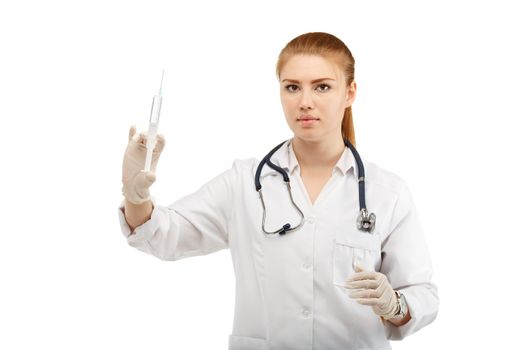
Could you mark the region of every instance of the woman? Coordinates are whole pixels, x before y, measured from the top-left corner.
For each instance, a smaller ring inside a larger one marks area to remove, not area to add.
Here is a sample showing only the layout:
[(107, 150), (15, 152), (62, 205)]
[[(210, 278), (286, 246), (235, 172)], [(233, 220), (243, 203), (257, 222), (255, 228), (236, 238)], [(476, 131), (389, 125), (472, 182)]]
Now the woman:
[[(294, 39), (281, 51), (277, 64), (281, 101), (287, 122), (294, 136), (267, 156), (282, 172), (254, 158), (234, 161), (232, 168), (217, 176), (195, 192), (166, 207), (155, 204), (148, 190), (155, 179), (156, 164), (166, 141), (159, 135), (150, 173), (141, 172), (145, 157), (145, 136), (135, 136), (135, 127), (131, 128), (123, 166), (123, 192), (125, 199), (119, 208), (120, 226), (130, 245), (164, 260), (173, 260), (210, 253), (225, 248), (230, 248), (236, 276), (236, 305), (233, 331), (229, 338), (229, 349), (391, 349), (388, 339), (400, 340), (432, 322), (436, 317), (439, 303), (436, 286), (431, 282), (432, 268), (421, 225), (408, 188), (400, 177), (365, 160), (356, 153), (351, 107), (356, 95), (354, 76), (354, 59), (345, 44), (333, 35), (318, 32), (304, 34)], [(362, 211), (358, 186), (366, 183), (366, 210)], [(366, 171), (366, 181), (361, 181), (360, 162)], [(289, 177), (289, 188), (283, 181), (283, 173)]]

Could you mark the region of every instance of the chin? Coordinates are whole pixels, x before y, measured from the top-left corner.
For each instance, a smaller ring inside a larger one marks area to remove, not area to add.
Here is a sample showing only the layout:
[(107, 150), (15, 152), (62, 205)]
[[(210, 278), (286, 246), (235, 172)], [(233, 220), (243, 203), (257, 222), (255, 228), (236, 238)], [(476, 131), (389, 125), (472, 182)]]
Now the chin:
[(322, 139), (321, 135), (317, 132), (305, 132), (301, 130), (297, 132), (294, 132), (294, 138), (300, 139), (300, 140), (308, 142), (317, 142), (321, 140)]

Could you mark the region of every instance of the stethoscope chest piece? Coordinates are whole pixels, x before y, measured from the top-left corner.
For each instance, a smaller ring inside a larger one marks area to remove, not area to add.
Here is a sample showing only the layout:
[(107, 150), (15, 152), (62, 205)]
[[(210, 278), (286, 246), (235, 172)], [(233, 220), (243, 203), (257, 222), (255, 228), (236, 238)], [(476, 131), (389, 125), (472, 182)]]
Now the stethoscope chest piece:
[(357, 218), (357, 228), (362, 231), (369, 232), (369, 233), (373, 231), (375, 227), (376, 217), (374, 213), (368, 213), (367, 209), (365, 208), (361, 209), (360, 213)]

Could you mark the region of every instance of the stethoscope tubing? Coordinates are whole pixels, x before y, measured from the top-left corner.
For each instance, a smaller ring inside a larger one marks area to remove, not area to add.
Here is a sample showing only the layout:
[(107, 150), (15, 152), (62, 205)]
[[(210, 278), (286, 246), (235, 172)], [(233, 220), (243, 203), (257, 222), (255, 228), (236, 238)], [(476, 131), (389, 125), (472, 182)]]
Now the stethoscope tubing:
[[(262, 231), (268, 234), (274, 234), (279, 233), (280, 235), (297, 230), (304, 225), (304, 214), (294, 201), (291, 192), (290, 180), (285, 170), (271, 162), (271, 158), (273, 155), (287, 140), (285, 140), (275, 147), (262, 159), (257, 168), (255, 176), (255, 188), (259, 195), (263, 208)], [(266, 207), (262, 192), (262, 186), (260, 182), (260, 175), (264, 165), (268, 165), (272, 169), (278, 172), (282, 175), (284, 181), (287, 185), (288, 192), (293, 205), (302, 217), (300, 222), (297, 226), (292, 228), (290, 224), (286, 223), (283, 227), (275, 231), (267, 231), (264, 226), (266, 217)], [(359, 201), (360, 212), (357, 218), (357, 228), (363, 231), (370, 232), (374, 230), (376, 218), (374, 213), (368, 213), (366, 206), (365, 193), (365, 170), (360, 155), (352, 144), (345, 138), (343, 138), (346, 147), (350, 148), (357, 164)]]

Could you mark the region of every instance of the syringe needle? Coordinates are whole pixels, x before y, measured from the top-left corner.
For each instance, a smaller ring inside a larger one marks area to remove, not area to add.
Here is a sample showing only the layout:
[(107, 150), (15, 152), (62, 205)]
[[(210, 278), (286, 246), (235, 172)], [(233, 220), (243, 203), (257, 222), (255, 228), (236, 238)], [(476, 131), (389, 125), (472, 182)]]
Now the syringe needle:
[(164, 70), (163, 68), (162, 73), (161, 82), (159, 92), (159, 96), (163, 95), (162, 94), (163, 77), (164, 75)]

